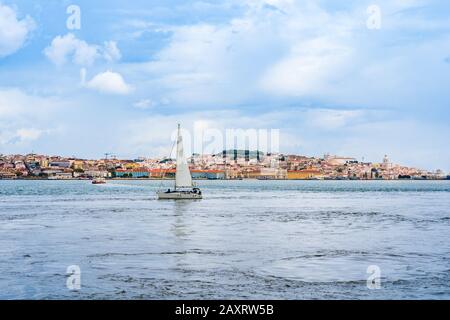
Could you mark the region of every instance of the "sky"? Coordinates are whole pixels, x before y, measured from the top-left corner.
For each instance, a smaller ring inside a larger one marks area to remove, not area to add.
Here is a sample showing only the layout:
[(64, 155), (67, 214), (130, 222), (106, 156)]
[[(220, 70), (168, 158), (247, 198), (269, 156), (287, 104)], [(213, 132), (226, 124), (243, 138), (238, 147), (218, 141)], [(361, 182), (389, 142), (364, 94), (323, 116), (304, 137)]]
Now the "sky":
[(221, 130), (234, 129), (280, 130), (279, 152), (316, 156), (327, 153), (380, 162), (386, 153), (393, 162), (428, 169), (450, 170), (449, 126), (450, 104), (450, 2), (430, 0), (311, 1), (289, 0), (220, 0), (216, 1), (138, 0), (56, 1), (0, 0), (0, 154), (25, 154), (31, 152), (88, 158), (100, 158), (107, 152), (123, 158), (166, 156), (172, 146), (171, 135), (178, 122), (189, 131), (197, 128)]

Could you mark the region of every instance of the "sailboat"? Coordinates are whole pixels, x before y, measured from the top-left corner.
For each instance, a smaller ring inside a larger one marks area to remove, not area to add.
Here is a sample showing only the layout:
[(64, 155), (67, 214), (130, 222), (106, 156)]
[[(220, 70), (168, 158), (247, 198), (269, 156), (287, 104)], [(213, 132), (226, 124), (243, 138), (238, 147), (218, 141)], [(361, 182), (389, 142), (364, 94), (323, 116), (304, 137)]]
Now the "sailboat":
[(169, 189), (166, 192), (162, 191), (157, 193), (159, 199), (183, 200), (194, 199), (202, 199), (202, 193), (200, 189), (194, 186), (192, 179), (190, 170), (186, 159), (184, 155), (183, 140), (180, 129), (180, 125), (178, 125), (177, 139), (176, 164), (176, 174), (175, 185), (173, 190)]

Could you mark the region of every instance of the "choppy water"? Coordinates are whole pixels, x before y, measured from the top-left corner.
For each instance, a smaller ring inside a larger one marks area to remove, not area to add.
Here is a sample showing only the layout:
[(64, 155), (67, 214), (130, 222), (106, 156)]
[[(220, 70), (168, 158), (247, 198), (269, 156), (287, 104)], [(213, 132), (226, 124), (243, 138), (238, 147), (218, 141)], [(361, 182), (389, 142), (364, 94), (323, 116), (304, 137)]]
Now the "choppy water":
[[(87, 181), (0, 181), (0, 299), (160, 299), (242, 298), (263, 299), (450, 299), (450, 182), (404, 181), (386, 182), (348, 181), (200, 181), (205, 197), (203, 201), (187, 202), (157, 201), (154, 194), (160, 183), (149, 181), (116, 181), (103, 185), (92, 185)], [(68, 291), (66, 268), (77, 264), (81, 269), (81, 291)], [(369, 290), (366, 285), (368, 265), (377, 265), (381, 270), (381, 290)]]

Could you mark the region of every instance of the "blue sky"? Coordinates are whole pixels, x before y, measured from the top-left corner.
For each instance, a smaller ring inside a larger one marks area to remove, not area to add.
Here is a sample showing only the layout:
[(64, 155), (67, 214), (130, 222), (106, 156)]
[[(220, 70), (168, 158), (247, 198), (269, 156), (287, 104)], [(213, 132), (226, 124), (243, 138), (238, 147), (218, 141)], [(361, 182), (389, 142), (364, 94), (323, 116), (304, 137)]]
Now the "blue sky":
[[(96, 158), (107, 152), (123, 157), (158, 156), (166, 154), (170, 148), (170, 134), (179, 121), (189, 130), (197, 125), (224, 130), (228, 128), (280, 129), (280, 148), (282, 152), (311, 155), (336, 154), (379, 162), (386, 153), (396, 163), (431, 169), (450, 170), (449, 126), (450, 76), (450, 2), (428, 0), (360, 1), (241, 0), (212, 1), (58, 1), (0, 0), (0, 154), (34, 152)], [(81, 30), (69, 30), (65, 24), (69, 16), (65, 11), (73, 3), (81, 8)], [(381, 12), (380, 29), (369, 29), (366, 24), (371, 15), (366, 11), (370, 5), (377, 5)]]

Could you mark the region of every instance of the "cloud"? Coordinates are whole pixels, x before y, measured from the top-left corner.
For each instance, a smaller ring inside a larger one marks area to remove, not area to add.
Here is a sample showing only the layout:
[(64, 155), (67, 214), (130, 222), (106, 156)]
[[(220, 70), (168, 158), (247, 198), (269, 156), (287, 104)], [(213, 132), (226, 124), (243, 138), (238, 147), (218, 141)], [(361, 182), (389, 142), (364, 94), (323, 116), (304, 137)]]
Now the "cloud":
[(77, 65), (86, 66), (92, 65), (97, 59), (102, 58), (108, 62), (112, 62), (120, 60), (121, 54), (116, 42), (112, 41), (106, 41), (103, 46), (88, 44), (86, 41), (78, 39), (74, 34), (70, 33), (63, 36), (58, 36), (53, 39), (51, 45), (44, 50), (46, 57), (56, 65), (60, 66), (66, 64), (68, 60), (70, 60)]
[(163, 98), (158, 100), (146, 99), (142, 99), (134, 103), (133, 106), (138, 109), (144, 110), (153, 109), (159, 107), (163, 107), (167, 106), (171, 103), (169, 99), (165, 98)]
[(373, 112), (369, 112), (366, 110), (346, 110), (324, 109), (319, 109), (313, 108), (305, 110), (303, 117), (306, 124), (316, 130), (318, 129), (323, 130), (334, 130), (346, 127), (346, 126), (353, 125), (356, 123), (364, 122), (375, 112), (379, 117), (380, 111)]
[(292, 48), (292, 52), (285, 58), (276, 63), (268, 69), (261, 79), (260, 84), (265, 91), (278, 95), (289, 96), (307, 96), (319, 93), (331, 86), (336, 79), (340, 77), (340, 70), (351, 60), (352, 54), (352, 49), (341, 45), (329, 37), (325, 37), (306, 41)]
[[(450, 51), (448, 39), (449, 22), (440, 17), (429, 17), (426, 1), (378, 1), (382, 12), (382, 29), (375, 32), (366, 28), (367, 13), (365, 4), (349, 3), (333, 6), (323, 2), (279, 0), (261, 1), (248, 0), (238, 6), (244, 9), (227, 20), (216, 23), (204, 21), (191, 24), (156, 26), (148, 22), (147, 27), (153, 30), (162, 30), (171, 35), (169, 41), (147, 62), (126, 66), (136, 74), (141, 89), (166, 96), (177, 105), (215, 108), (227, 105), (250, 105), (272, 103), (291, 104), (307, 99), (329, 104), (371, 108), (387, 107), (394, 108), (421, 108), (428, 96), (448, 96), (441, 84), (448, 82), (448, 73), (437, 71)], [(416, 87), (425, 79), (441, 79), (427, 85)]]
[(149, 109), (150, 109), (155, 106), (155, 104), (152, 100), (148, 99), (143, 99), (141, 100), (140, 100), (135, 103), (134, 102), (134, 107), (140, 109), (144, 110)]
[(231, 18), (228, 22), (220, 24), (204, 23), (167, 27), (172, 34), (169, 44), (160, 50), (149, 63), (135, 67), (140, 71), (149, 74), (154, 80), (151, 85), (165, 91), (170, 98), (178, 103), (198, 105), (226, 104), (254, 102), (256, 97), (300, 97), (322, 92), (343, 76), (341, 70), (352, 61), (354, 50), (349, 43), (351, 31), (355, 24), (351, 14), (331, 15), (318, 6), (299, 4), (292, 1), (248, 1), (246, 11), (240, 16)]
[(43, 135), (51, 131), (52, 124), (49, 124), (48, 121), (52, 114), (56, 111), (64, 108), (65, 103), (54, 97), (46, 97), (31, 95), (17, 88), (0, 88), (0, 143), (6, 147), (13, 145), (18, 145), (37, 140)]
[(90, 45), (84, 41), (78, 39), (71, 33), (64, 36), (58, 36), (54, 38), (50, 46), (45, 49), (44, 52), (48, 59), (52, 61), (55, 65), (64, 65), (68, 59), (72, 59), (74, 63), (81, 65), (91, 65), (99, 55), (97, 46)]
[[(28, 94), (18, 88), (0, 88), (0, 116), (2, 120), (12, 120), (25, 119), (31, 117), (37, 117), (41, 116), (45, 117), (45, 113), (55, 109), (62, 103), (55, 97), (42, 97)], [(31, 112), (33, 107), (36, 112)]]
[(33, 19), (31, 17), (27, 16), (21, 20), (18, 19), (17, 14), (14, 9), (1, 3), (0, 4), (0, 58), (10, 55), (14, 53), (18, 50), (23, 47), (26, 41), (29, 37), (30, 32), (35, 28), (35, 24)]
[(31, 128), (27, 127), (25, 128), (21, 128), (17, 129), (11, 128), (0, 128), (0, 145), (2, 144), (8, 147), (19, 147), (28, 146), (29, 144), (39, 140), (43, 136), (52, 132), (52, 130), (47, 129), (43, 129)]
[(24, 140), (30, 141), (37, 140), (44, 132), (45, 131), (33, 128), (23, 128), (18, 130), (17, 130), (16, 134), (19, 139), (23, 141), (26, 141)]
[(94, 78), (84, 84), (88, 88), (104, 93), (113, 94), (125, 95), (130, 93), (134, 90), (131, 86), (126, 83), (121, 74), (115, 72), (109, 71), (97, 74)]

